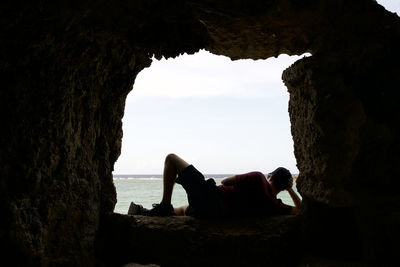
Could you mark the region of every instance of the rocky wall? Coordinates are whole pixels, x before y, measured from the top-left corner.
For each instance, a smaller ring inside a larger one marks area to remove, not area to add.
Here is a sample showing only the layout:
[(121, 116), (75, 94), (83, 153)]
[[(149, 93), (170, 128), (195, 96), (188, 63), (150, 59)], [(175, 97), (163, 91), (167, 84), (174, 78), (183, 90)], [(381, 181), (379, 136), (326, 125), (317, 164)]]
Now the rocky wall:
[[(42, 265), (91, 266), (94, 261), (94, 243), (101, 216), (112, 213), (116, 200), (116, 194), (112, 179), (113, 164), (119, 156), (122, 137), (121, 119), (124, 113), (125, 100), (139, 71), (150, 65), (152, 55), (178, 55), (183, 46), (189, 52), (196, 51), (197, 43), (202, 44), (201, 38), (193, 42), (197, 32), (182, 34), (184, 27), (197, 28), (189, 23), (184, 23), (184, 15), (178, 25), (172, 20), (169, 24), (153, 20), (160, 17), (159, 13), (166, 12), (161, 5), (159, 11), (151, 12), (151, 4), (141, 2), (131, 3), (129, 16), (124, 16), (126, 6), (118, 5), (113, 9), (108, 2), (98, 2), (94, 9), (88, 1), (72, 6), (67, 1), (51, 2), (4, 3), (1, 13), (1, 72), (2, 88), (0, 93), (2, 130), (0, 163), (2, 180), (0, 191), (2, 216), (1, 223), (1, 240), (2, 254), (17, 265), (30, 266)], [(149, 33), (158, 30), (165, 32), (161, 27), (171, 27), (168, 37)], [(182, 39), (178, 47), (173, 46), (179, 33)], [(171, 4), (178, 14), (185, 11)], [(142, 29), (145, 18), (147, 18), (146, 31)]]
[[(1, 184), (2, 226), (8, 232), (3, 232), (2, 241), (8, 243), (6, 254), (13, 255), (21, 264), (34, 265), (60, 264), (64, 265), (89, 264), (93, 261), (94, 251), (93, 247), (94, 237), (98, 228), (100, 213), (112, 212), (116, 199), (116, 195), (111, 174), (112, 167), (119, 154), (122, 135), (121, 120), (123, 114), (125, 97), (139, 68), (150, 61), (140, 61), (140, 55), (135, 57), (133, 51), (123, 46), (121, 41), (111, 35), (88, 32), (82, 33), (80, 28), (67, 29), (56, 29), (62, 32), (38, 32), (38, 29), (23, 29), (21, 40), (3, 40), (3, 57), (10, 58), (9, 64), (3, 73), (2, 106), (1, 116), (4, 129), (1, 141), (2, 153), (1, 162), (3, 179)], [(120, 69), (121, 64), (130, 67)], [(26, 47), (28, 40), (33, 42)]]
[[(302, 59), (283, 72), (283, 78), (290, 93), (289, 111), (296, 158), (300, 174), (297, 183), (299, 192), (305, 197), (304, 212), (312, 223), (308, 226), (310, 236), (319, 237), (327, 229), (336, 229), (330, 239), (324, 234), (325, 243), (340, 244), (340, 239), (352, 243), (349, 252), (363, 254), (366, 263), (372, 266), (390, 263), (397, 253), (392, 244), (399, 238), (399, 232), (395, 229), (400, 221), (400, 215), (397, 204), (400, 199), (397, 192), (399, 184), (395, 167), (399, 164), (396, 152), (400, 147), (398, 139), (399, 131), (393, 126), (400, 113), (397, 107), (399, 77), (395, 74), (400, 71), (397, 63), (400, 57), (397, 47), (400, 43), (398, 24), (386, 32), (370, 30), (371, 36), (348, 36), (355, 39), (351, 47), (341, 49), (340, 53), (326, 52)], [(363, 42), (355, 42), (361, 38)]]

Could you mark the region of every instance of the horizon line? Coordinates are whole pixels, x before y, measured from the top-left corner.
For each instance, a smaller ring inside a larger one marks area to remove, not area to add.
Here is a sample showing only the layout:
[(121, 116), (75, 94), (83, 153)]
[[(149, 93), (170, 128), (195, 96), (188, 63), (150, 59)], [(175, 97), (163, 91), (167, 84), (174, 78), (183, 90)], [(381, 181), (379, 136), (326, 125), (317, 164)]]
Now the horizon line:
[[(125, 176), (130, 175), (134, 176), (145, 175), (154, 175), (161, 176), (164, 174), (158, 174), (150, 173), (148, 174), (111, 174), (114, 176)], [(231, 173), (203, 173), (203, 175), (239, 175), (236, 173), (237, 174)], [(297, 176), (300, 174), (298, 173), (292, 173), (292, 176)], [(268, 173), (262, 173), (265, 174), (270, 174)]]

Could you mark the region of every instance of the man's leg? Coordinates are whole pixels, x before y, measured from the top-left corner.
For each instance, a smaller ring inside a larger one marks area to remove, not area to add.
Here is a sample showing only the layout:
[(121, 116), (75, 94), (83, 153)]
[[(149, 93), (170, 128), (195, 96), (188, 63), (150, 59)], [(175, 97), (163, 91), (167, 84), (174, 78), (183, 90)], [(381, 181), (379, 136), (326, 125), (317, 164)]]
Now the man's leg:
[(175, 154), (170, 154), (166, 156), (163, 175), (163, 195), (162, 200), (160, 204), (153, 205), (153, 209), (148, 210), (139, 205), (132, 202), (128, 210), (128, 214), (135, 215), (160, 216), (185, 215), (185, 211), (186, 207), (182, 206), (174, 209), (171, 203), (172, 193), (175, 182), (177, 178), (189, 164)]
[(181, 174), (184, 169), (190, 165), (188, 163), (178, 156), (174, 154), (170, 154), (166, 156), (163, 175), (163, 195), (161, 203), (164, 204), (171, 204), (171, 201), (173, 189), (177, 175)]

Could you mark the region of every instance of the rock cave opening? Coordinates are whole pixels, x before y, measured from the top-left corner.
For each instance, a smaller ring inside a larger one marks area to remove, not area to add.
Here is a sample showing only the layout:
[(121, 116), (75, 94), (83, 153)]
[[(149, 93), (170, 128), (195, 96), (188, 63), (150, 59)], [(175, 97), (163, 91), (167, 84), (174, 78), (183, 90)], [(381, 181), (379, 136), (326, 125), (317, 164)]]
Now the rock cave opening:
[[(18, 1), (9, 1), (1, 10), (0, 62), (2, 85), (0, 93), (2, 124), (0, 160), (0, 202), (2, 213), (0, 224), (0, 240), (5, 262), (12, 262), (19, 266), (113, 266), (133, 260), (150, 261), (166, 266), (177, 266), (177, 259), (164, 251), (165, 246), (174, 251), (186, 248), (178, 263), (189, 266), (206, 265), (213, 259), (222, 265), (319, 266), (390, 266), (397, 261), (400, 218), (397, 167), (400, 163), (397, 155), (400, 148), (398, 122), (400, 111), (398, 107), (400, 76), (400, 18), (372, 0), (337, 1), (307, 0), (261, 1), (257, 0), (157, 1), (101, 1), (95, 4), (85, 0), (70, 6), (67, 2), (30, 1), (22, 4)], [(175, 57), (183, 53), (192, 54), (203, 48), (212, 53), (236, 59), (245, 58), (260, 59), (285, 54), (293, 55), (309, 52), (314, 56), (299, 60), (283, 72), (283, 79), (290, 93), (289, 110), (297, 166), (300, 171), (298, 189), (303, 197), (302, 214), (293, 218), (274, 218), (269, 221), (224, 222), (224, 226), (190, 220), (150, 220), (114, 213), (116, 198), (112, 169), (120, 153), (122, 134), (122, 119), (127, 95), (132, 88), (136, 75), (151, 64), (151, 58)], [(229, 262), (219, 256), (225, 253), (230, 255)], [(283, 251), (293, 251), (289, 258)], [(271, 257), (265, 258), (266, 250)]]
[[(239, 60), (233, 61), (226, 57), (214, 55), (202, 49), (193, 55), (182, 55), (173, 59), (154, 59), (151, 66), (141, 71), (135, 81), (133, 89), (127, 97), (123, 122), (123, 134), (121, 154), (114, 166), (113, 179), (117, 194), (117, 201), (114, 212), (126, 214), (131, 200), (151, 209), (151, 203), (158, 203), (162, 194), (162, 172), (164, 157), (171, 152), (177, 153), (199, 167), (207, 177), (215, 178), (218, 184), (223, 177), (251, 171), (261, 171), (266, 174), (279, 166), (286, 166), (297, 178), (298, 172), (294, 155), (288, 110), (289, 95), (281, 77), (283, 71), (297, 60), (311, 55), (307, 53), (300, 56), (282, 55), (264, 60)], [(182, 187), (175, 186), (172, 202), (174, 206), (187, 205), (186, 195)], [(281, 192), (279, 196), (286, 204), (294, 205), (287, 192)]]

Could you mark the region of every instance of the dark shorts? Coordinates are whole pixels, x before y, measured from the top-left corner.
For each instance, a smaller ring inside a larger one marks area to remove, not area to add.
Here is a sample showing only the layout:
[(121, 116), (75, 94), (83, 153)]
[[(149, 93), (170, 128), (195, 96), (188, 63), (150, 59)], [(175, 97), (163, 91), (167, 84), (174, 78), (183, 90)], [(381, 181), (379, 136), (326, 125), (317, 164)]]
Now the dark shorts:
[(189, 205), (185, 212), (187, 216), (193, 216), (199, 218), (214, 218), (219, 217), (220, 211), (220, 203), (218, 194), (218, 190), (215, 182), (212, 178), (206, 180), (202, 173), (200, 173), (192, 164), (186, 168), (181, 173), (176, 180), (176, 183), (180, 184), (185, 190), (187, 194)]

